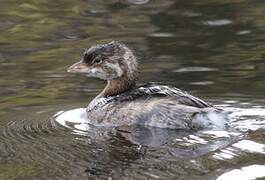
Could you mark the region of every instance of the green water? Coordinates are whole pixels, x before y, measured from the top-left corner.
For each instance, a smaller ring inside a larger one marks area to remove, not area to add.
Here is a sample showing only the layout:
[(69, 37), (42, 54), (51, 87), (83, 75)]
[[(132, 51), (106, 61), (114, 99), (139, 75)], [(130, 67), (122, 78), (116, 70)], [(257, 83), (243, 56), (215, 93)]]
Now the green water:
[[(0, 147), (0, 179), (210, 179), (216, 179), (223, 174), (233, 170), (256, 165), (264, 170), (265, 160), (265, 112), (264, 108), (265, 88), (265, 17), (265, 2), (256, 0), (205, 0), (201, 1), (161, 0), (118, 0), (106, 1), (80, 0), (76, 1), (64, 0), (28, 0), (24, 1), (2, 0), (0, 4)], [(74, 129), (65, 128), (50, 118), (59, 111), (65, 111), (86, 106), (97, 93), (104, 87), (105, 83), (96, 79), (90, 79), (84, 76), (66, 73), (67, 67), (79, 59), (84, 49), (96, 44), (108, 42), (114, 40), (121, 41), (133, 49), (139, 60), (141, 73), (140, 82), (156, 81), (174, 85), (219, 106), (240, 112), (231, 121), (234, 134), (218, 137), (207, 134), (190, 134), (157, 130), (135, 130), (133, 135), (114, 132), (103, 132), (95, 137), (88, 132), (81, 133)], [(145, 142), (154, 141), (152, 145)]]

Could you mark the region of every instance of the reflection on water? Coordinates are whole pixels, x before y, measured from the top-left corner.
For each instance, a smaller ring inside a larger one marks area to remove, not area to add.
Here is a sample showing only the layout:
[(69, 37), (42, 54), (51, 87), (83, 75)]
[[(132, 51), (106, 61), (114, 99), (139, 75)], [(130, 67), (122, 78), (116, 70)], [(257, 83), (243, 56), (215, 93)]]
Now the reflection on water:
[[(76, 1), (64, 0), (53, 1), (47, 0), (25, 1), (3, 0), (0, 7), (0, 160), (0, 179), (169, 179), (245, 179), (264, 178), (264, 153), (265, 112), (264, 103), (264, 72), (265, 68), (264, 57), (265, 48), (264, 39), (265, 22), (264, 17), (265, 4), (260, 1), (235, 0), (227, 1), (220, 0), (186, 1), (173, 0), (157, 1), (140, 0), (108, 1), (80, 0)], [(155, 81), (171, 84), (233, 112), (231, 115), (230, 128), (218, 131), (185, 132), (135, 127), (128, 127), (104, 129), (92, 127), (85, 123), (68, 122), (66, 125), (51, 118), (56, 112), (86, 107), (88, 103), (104, 86), (103, 82), (77, 75), (67, 74), (65, 69), (80, 57), (82, 49), (98, 43), (107, 42), (112, 40), (122, 41), (135, 50), (141, 66), (140, 82)]]
[(249, 166), (243, 167), (240, 169), (235, 169), (223, 174), (219, 177), (216, 179), (219, 180), (237, 179), (244, 180), (250, 180), (258, 178), (261, 178), (265, 176), (265, 166), (263, 165), (251, 165)]

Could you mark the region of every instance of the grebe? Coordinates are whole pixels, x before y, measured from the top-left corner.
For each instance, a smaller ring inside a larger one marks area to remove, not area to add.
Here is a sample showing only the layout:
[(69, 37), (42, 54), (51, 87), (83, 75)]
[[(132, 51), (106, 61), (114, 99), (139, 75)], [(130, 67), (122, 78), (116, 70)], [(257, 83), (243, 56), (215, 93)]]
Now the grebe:
[(136, 124), (138, 125), (153, 126), (162, 128), (181, 129), (199, 129), (215, 125), (210, 119), (209, 113), (219, 114), (223, 111), (207, 103), (202, 100), (174, 87), (152, 83), (141, 85), (136, 85), (138, 74), (138, 63), (132, 51), (126, 45), (114, 41), (107, 44), (93, 46), (85, 51), (81, 60), (68, 68), (68, 72), (77, 73), (85, 73), (87, 76), (99, 78), (107, 81), (107, 84), (103, 91), (91, 101), (86, 110), (88, 119), (95, 125), (108, 125), (115, 126), (132, 125)]

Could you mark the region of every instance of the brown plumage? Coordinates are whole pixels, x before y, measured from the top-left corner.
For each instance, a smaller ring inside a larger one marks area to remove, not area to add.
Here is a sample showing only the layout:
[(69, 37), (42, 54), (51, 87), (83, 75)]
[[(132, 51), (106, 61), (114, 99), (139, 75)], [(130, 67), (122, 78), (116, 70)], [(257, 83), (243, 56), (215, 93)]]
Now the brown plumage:
[(196, 129), (215, 126), (209, 115), (210, 113), (218, 114), (222, 113), (222, 110), (216, 108), (200, 99), (193, 96), (174, 87), (151, 83), (144, 85), (136, 85), (136, 81), (138, 78), (138, 64), (136, 58), (131, 50), (123, 44), (116, 42), (110, 42), (112, 43), (94, 46), (86, 50), (80, 62), (73, 64), (68, 70), (69, 72), (78, 73), (85, 73), (89, 76), (99, 78), (107, 81), (107, 84), (103, 91), (88, 105), (87, 112), (88, 117), (93, 124), (98, 125), (109, 125), (116, 126), (138, 124), (148, 126), (154, 126), (163, 128), (184, 129)]

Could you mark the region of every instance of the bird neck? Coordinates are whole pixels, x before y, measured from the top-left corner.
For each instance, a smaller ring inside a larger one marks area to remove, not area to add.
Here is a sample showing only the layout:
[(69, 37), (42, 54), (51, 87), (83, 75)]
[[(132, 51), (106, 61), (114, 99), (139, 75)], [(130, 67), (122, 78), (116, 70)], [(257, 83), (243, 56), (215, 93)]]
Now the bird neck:
[(108, 81), (106, 86), (103, 90), (99, 95), (99, 97), (105, 97), (114, 96), (122, 93), (126, 91), (131, 89), (136, 86), (136, 81), (131, 79), (129, 79), (125, 77), (121, 77), (121, 78), (110, 80)]

